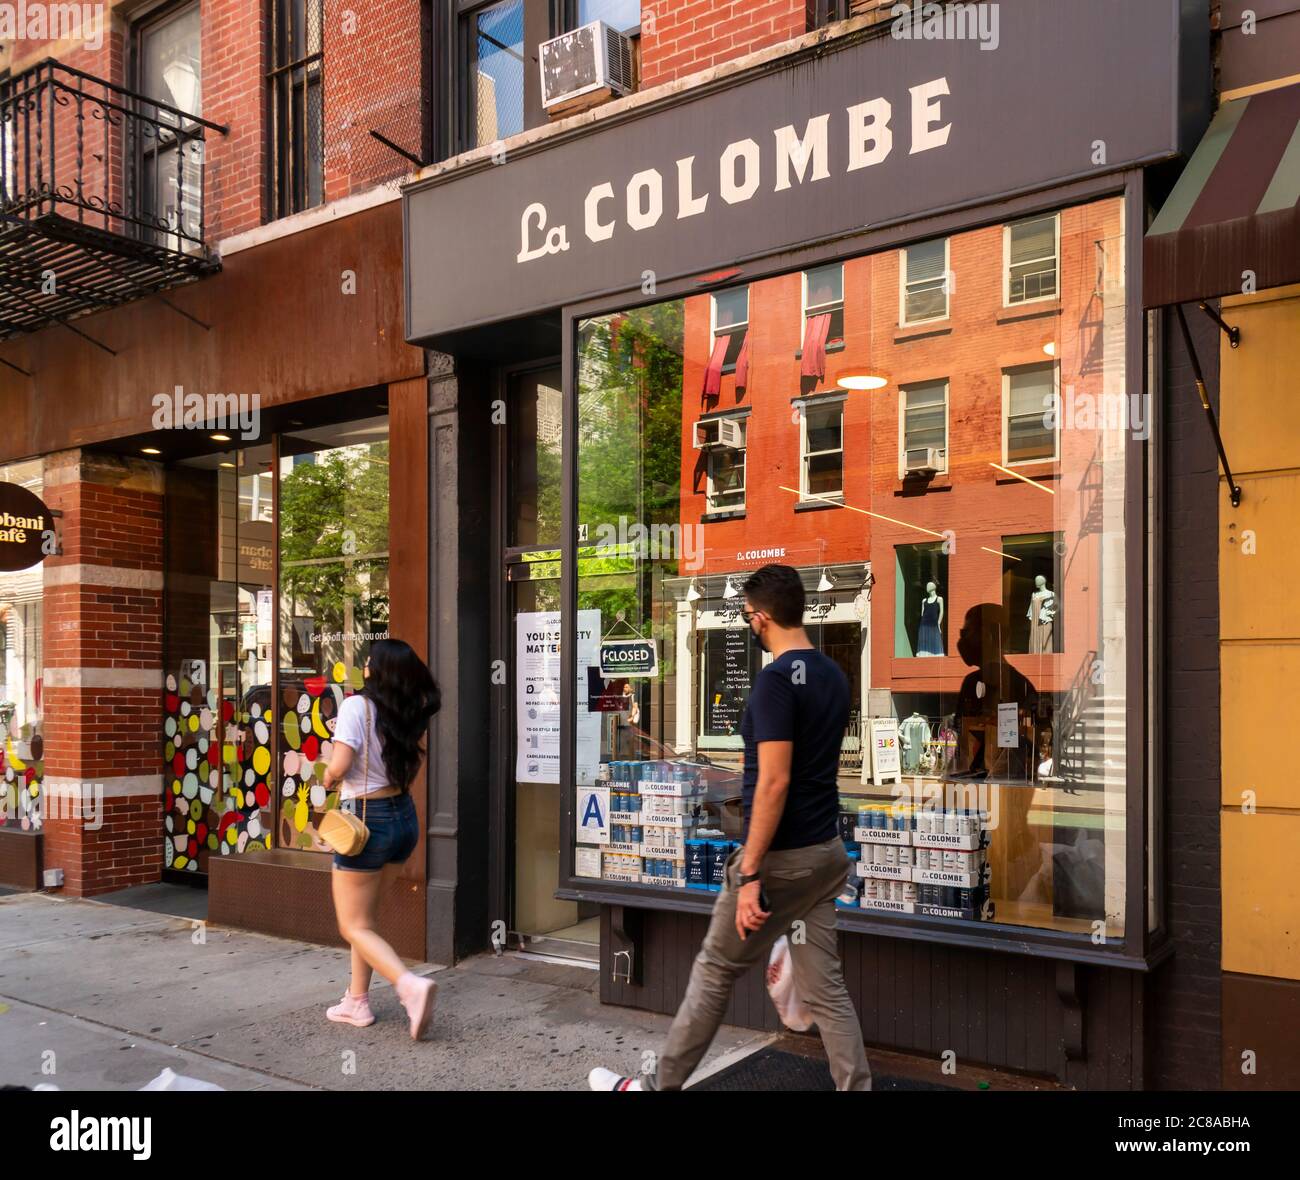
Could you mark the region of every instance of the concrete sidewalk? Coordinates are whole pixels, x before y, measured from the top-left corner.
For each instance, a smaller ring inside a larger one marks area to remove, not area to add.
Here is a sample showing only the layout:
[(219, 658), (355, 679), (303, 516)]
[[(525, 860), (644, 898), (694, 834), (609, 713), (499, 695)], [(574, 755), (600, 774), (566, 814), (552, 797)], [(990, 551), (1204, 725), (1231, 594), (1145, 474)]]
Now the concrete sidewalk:
[[(188, 919), (91, 901), (32, 894), (0, 896), (0, 1083), (34, 1085), (43, 1081), (68, 1090), (136, 1090), (166, 1067), (232, 1089), (369, 1089), (584, 1090), (587, 1071), (596, 1063), (631, 1072), (638, 1068), (642, 1052), (663, 1046), (669, 1018), (599, 1004), (596, 971), (512, 957), (476, 957), (451, 969), (423, 966), (439, 980), (438, 1010), (427, 1041), (413, 1043), (392, 989), (378, 980), (371, 996), (378, 1022), (365, 1030), (329, 1023), (323, 1013), (345, 990), (349, 959), (344, 951), (200, 924)], [(720, 1032), (705, 1066), (717, 1068), (773, 1038), (729, 1026)]]

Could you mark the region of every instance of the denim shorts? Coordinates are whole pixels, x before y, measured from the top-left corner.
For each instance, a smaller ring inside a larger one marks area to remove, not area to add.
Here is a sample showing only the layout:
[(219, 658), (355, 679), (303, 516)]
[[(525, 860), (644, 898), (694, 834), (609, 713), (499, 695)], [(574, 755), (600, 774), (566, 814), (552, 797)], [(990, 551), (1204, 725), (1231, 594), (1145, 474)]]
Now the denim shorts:
[(360, 853), (350, 857), (335, 852), (333, 859), (334, 868), (347, 871), (378, 871), (389, 863), (400, 863), (406, 861), (415, 849), (419, 839), (419, 825), (416, 807), (408, 792), (400, 795), (367, 800), (363, 807), (361, 799), (350, 801), (355, 804), (355, 813), (363, 819), (369, 831), (369, 838)]

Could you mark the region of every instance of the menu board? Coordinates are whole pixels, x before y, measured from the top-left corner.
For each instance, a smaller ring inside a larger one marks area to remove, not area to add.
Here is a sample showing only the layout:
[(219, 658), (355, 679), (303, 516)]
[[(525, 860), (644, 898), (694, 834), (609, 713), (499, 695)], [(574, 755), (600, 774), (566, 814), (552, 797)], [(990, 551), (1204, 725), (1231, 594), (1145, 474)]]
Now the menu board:
[(708, 632), (706, 641), (707, 709), (707, 731), (710, 736), (733, 736), (738, 734), (753, 678), (750, 663), (752, 651), (747, 628), (733, 627)]

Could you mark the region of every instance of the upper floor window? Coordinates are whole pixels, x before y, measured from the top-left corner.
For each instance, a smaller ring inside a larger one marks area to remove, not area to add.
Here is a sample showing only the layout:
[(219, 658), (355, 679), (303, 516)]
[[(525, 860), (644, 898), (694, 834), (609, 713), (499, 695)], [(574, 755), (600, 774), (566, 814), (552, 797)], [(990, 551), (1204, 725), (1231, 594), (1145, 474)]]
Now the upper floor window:
[(845, 394), (834, 394), (809, 399), (800, 403), (801, 473), (800, 498), (813, 500), (843, 497), (843, 417)]
[(745, 506), (745, 476), (748, 414), (733, 415), (715, 415), (699, 419), (694, 426), (694, 447), (704, 452), (704, 470), (706, 481), (706, 512), (742, 511)]
[(641, 20), (641, 0), (578, 0), (578, 26), (599, 20), (620, 32), (627, 33), (635, 33), (639, 28)]
[(900, 324), (905, 325), (946, 318), (949, 314), (948, 297), (948, 238), (914, 244), (901, 251), (900, 282)]
[(901, 474), (946, 472), (948, 467), (948, 380), (936, 380), (901, 387)]
[(711, 298), (712, 330), (709, 369), (710, 376), (737, 371), (747, 339), (749, 314), (749, 287), (742, 287), (716, 293)]
[(844, 266), (838, 263), (803, 271), (803, 372), (825, 372), (827, 348), (844, 347)]
[(1056, 364), (1050, 362), (1004, 370), (1004, 462), (1011, 464), (1054, 460), (1057, 456), (1056, 414), (1052, 413), (1056, 393), (1057, 373)]
[(148, 240), (173, 250), (202, 248), (202, 177), (203, 145), (198, 126), (183, 120), (170, 108), (200, 116), (202, 75), (199, 3), (194, 2), (168, 8), (137, 23), (133, 28), (134, 89), (147, 100), (139, 102), (140, 133), (136, 138), (133, 215), (137, 217)]
[(1050, 215), (1004, 226), (1005, 283), (1004, 304), (1009, 305), (1058, 297), (1059, 233), (1058, 216)]
[(323, 203), (324, 126), (323, 121), (323, 0), (271, 0), (271, 70), (269, 76), (271, 90), (272, 176), (272, 217), (279, 218)]

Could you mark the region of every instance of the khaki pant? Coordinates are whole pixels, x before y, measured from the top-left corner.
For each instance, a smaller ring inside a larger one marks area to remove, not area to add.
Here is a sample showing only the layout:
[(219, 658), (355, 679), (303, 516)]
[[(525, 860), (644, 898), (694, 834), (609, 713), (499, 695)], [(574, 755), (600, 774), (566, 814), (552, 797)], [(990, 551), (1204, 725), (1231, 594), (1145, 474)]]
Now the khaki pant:
[[(767, 853), (761, 872), (770, 915), (762, 927), (741, 940), (735, 926), (737, 891), (734, 880), (739, 870), (741, 850), (734, 851), (727, 864), (724, 887), (713, 910), (709, 929), (694, 963), (685, 996), (675, 1017), (654, 1074), (641, 1079), (645, 1089), (679, 1090), (704, 1056), (722, 1020), (735, 980), (756, 964), (765, 969), (772, 945), (783, 934), (790, 935), (790, 947), (797, 991), (816, 1020), (837, 1090), (871, 1090), (871, 1077), (857, 1015), (844, 983), (837, 941), (835, 899), (846, 883), (850, 864), (839, 837), (822, 844)], [(791, 931), (795, 922), (803, 922), (803, 930)]]

